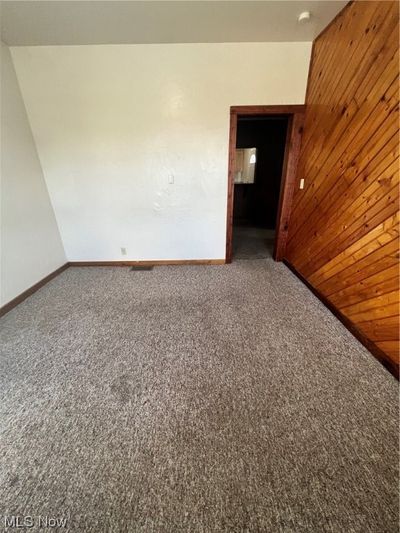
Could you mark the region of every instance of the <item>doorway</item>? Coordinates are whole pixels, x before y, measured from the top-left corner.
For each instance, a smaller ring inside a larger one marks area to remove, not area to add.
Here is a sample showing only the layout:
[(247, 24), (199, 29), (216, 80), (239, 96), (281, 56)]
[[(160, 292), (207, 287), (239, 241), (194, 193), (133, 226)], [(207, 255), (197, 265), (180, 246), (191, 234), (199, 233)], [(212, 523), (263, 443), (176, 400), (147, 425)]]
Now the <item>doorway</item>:
[(295, 182), (296, 170), (300, 146), (304, 107), (299, 104), (289, 106), (237, 106), (231, 108), (229, 159), (226, 263), (230, 262), (234, 259), (250, 259), (272, 257), (277, 261), (283, 260), (285, 251), (289, 218)]

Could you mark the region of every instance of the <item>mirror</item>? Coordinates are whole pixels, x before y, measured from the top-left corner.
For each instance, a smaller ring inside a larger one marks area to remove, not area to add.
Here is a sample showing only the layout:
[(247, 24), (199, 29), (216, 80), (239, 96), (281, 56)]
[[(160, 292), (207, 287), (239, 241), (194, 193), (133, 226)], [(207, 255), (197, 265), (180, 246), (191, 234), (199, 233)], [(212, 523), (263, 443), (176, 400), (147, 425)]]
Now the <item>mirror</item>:
[(255, 171), (257, 156), (257, 148), (247, 148), (245, 149), (236, 149), (235, 167), (234, 184), (253, 184), (254, 182)]

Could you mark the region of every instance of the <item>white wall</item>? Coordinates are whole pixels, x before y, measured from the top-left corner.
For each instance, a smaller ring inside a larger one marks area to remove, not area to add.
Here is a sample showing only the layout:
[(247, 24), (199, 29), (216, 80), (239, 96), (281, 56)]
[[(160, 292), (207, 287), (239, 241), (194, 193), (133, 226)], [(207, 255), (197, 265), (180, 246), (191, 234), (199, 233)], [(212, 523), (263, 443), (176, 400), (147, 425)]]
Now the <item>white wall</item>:
[[(224, 258), (225, 248), (229, 109), (231, 105), (258, 104), (303, 104), (312, 43), (220, 43), (214, 44), (125, 45), (24, 47), (13, 48), (12, 52), (51, 198), (54, 206), (68, 260), (135, 260)], [(127, 248), (127, 256), (121, 256), (120, 247)]]
[(3, 43), (1, 49), (1, 292), (1, 305), (5, 304), (66, 262), (64, 250), (44, 179), (9, 51)]

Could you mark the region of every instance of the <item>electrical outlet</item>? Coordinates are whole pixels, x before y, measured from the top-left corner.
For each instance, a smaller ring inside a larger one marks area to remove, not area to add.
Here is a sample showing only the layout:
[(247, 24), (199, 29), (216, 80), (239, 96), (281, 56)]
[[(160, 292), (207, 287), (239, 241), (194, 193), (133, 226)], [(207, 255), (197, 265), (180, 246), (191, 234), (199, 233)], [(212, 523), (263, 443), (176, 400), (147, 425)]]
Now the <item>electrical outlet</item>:
[(300, 189), (304, 189), (304, 180), (303, 177), (300, 181), (299, 189), (300, 187)]
[(121, 255), (125, 255), (123, 256), (127, 255), (127, 251), (125, 247), (121, 247), (120, 249), (121, 251)]

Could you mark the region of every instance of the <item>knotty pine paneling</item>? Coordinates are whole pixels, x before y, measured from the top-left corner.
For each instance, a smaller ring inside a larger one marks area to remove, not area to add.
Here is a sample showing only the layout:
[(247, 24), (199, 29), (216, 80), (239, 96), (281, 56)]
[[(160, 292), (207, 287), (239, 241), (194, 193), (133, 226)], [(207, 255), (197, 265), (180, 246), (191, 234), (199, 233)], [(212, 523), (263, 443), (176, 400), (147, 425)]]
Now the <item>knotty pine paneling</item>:
[(342, 317), (368, 346), (398, 376), (399, 356), (399, 121), (399, 7), (397, 2), (379, 1), (357, 1), (349, 4), (325, 31), (314, 42), (307, 92), (304, 127), (297, 179), (304, 179), (304, 189), (295, 188), (285, 259)]

